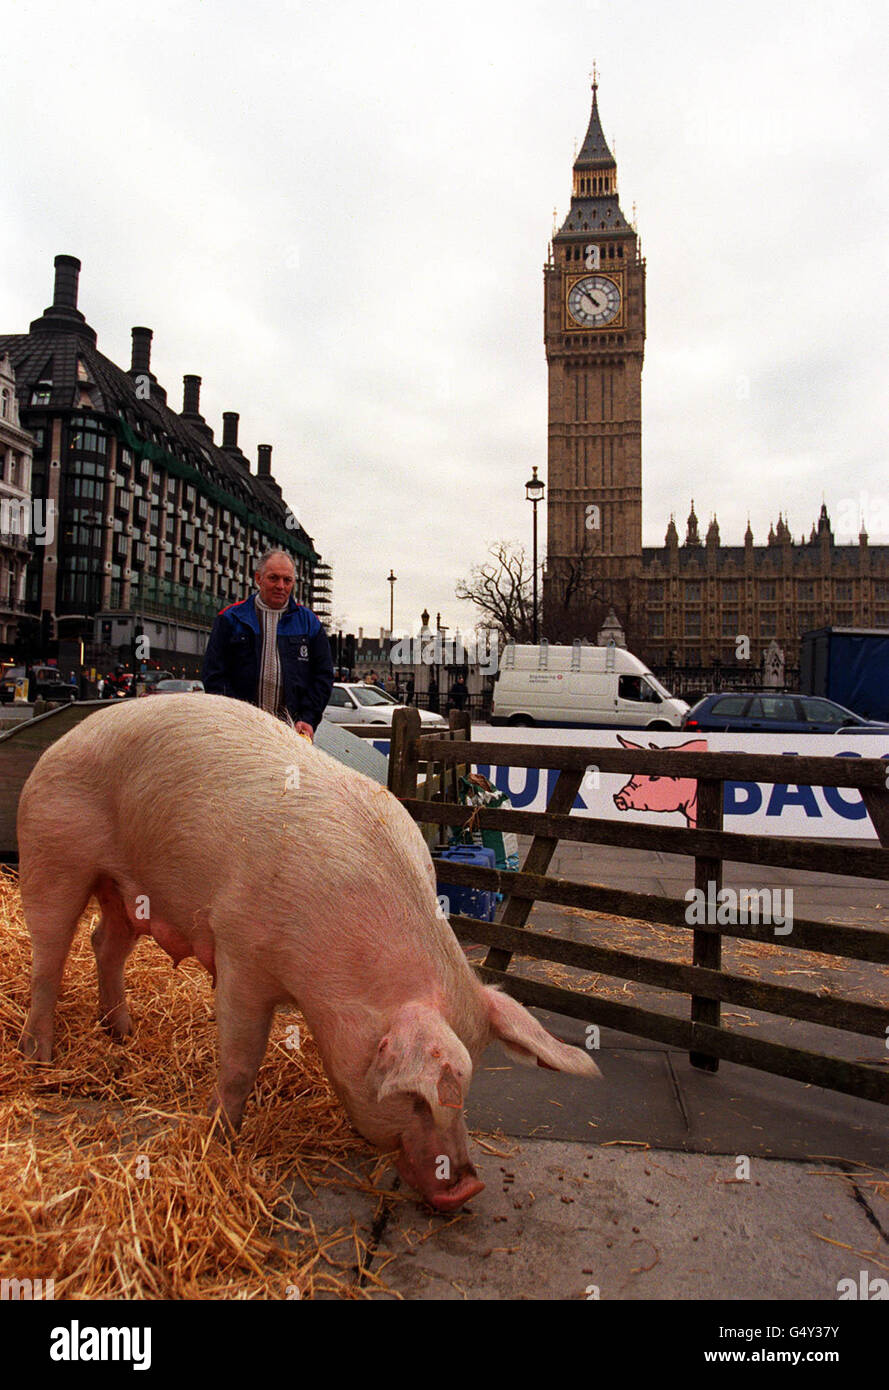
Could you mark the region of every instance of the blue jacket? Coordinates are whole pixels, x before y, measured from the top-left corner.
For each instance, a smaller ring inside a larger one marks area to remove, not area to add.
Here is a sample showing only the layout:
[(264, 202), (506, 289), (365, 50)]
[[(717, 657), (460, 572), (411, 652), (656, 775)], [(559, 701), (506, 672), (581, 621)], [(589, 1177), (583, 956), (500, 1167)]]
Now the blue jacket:
[[(317, 616), (309, 609), (296, 603), (292, 596), (278, 621), (277, 640), (285, 704), (295, 722), (303, 721), (315, 728), (320, 722), (331, 693), (334, 675), (331, 651), (327, 636)], [(251, 594), (247, 599), (223, 609), (216, 617), (203, 661), (202, 680), (207, 691), (257, 704), (262, 648), (262, 634), (255, 604), (256, 594)]]

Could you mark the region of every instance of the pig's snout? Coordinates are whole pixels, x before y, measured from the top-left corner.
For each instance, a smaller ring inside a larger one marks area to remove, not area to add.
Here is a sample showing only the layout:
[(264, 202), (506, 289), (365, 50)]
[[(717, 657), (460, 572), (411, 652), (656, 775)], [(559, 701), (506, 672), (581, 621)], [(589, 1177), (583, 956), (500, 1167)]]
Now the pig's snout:
[(396, 1166), (403, 1179), (420, 1194), (435, 1210), (445, 1213), (454, 1211), (485, 1189), (485, 1185), (478, 1177), (473, 1165), (467, 1161), (448, 1178), (438, 1178), (435, 1173), (441, 1162), (441, 1157), (433, 1170), (427, 1164), (417, 1165), (402, 1146), (396, 1161)]
[(630, 807), (628, 799), (624, 795), (623, 793), (619, 793), (614, 796), (614, 802), (618, 810), (622, 811), (627, 811)]

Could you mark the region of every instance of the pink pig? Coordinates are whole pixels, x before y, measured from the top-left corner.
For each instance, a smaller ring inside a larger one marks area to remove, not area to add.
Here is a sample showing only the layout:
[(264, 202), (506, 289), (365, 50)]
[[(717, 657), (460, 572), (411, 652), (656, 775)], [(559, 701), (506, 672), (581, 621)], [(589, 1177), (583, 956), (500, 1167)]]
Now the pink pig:
[(437, 914), (434, 868), (420, 830), (395, 798), (376, 783), (334, 760), (264, 712), (222, 696), (134, 701), (94, 714), (44, 752), (23, 789), (18, 816), (21, 892), (33, 950), (31, 1007), (20, 1045), (40, 1062), (51, 1058), (54, 1006), (77, 921), (94, 894), (103, 912), (92, 939), (98, 967), (99, 1018), (119, 1040), (133, 1031), (124, 990), (124, 965), (139, 936), (151, 934), (176, 962), (192, 953), (215, 975), (219, 1068), (212, 1104), (236, 1130), (264, 1054), (275, 1006), (296, 1003), (313, 1033), (331, 1081), (359, 1133), (383, 1151), (396, 1151), (399, 1173), (439, 1211), (453, 1211), (483, 1189), (469, 1157), (463, 1110), (474, 1067), (488, 1043), (498, 1038), (515, 1060), (593, 1077), (600, 1073), (587, 1053), (554, 1039), (517, 1001), (477, 981), (447, 921)]
[[(697, 804), (697, 780), (685, 777), (656, 776), (648, 774), (635, 774), (613, 798), (619, 811), (642, 810), (663, 813), (681, 811), (689, 827), (696, 826)], [(707, 751), (707, 740), (695, 739), (668, 751)], [(642, 745), (626, 740), (618, 734), (618, 740), (625, 749), (641, 749)], [(649, 742), (649, 748), (657, 750), (659, 745)]]

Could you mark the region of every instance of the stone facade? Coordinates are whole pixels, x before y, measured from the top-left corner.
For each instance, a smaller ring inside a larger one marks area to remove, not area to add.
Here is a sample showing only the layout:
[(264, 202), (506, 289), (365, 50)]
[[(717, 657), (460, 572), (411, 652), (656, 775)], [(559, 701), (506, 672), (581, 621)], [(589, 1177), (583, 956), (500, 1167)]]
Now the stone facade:
[[(0, 354), (0, 644), (8, 645), (15, 641), (19, 619), (25, 611), (25, 577), (30, 554), (29, 539), (31, 531), (31, 479), (34, 439), (21, 427), (16, 389), (15, 374), (8, 354)], [(45, 535), (46, 527), (38, 529)]]
[(722, 546), (716, 519), (712, 519), (702, 543), (693, 503), (682, 545), (672, 517), (663, 548), (643, 548), (639, 570), (630, 585), (630, 606), (638, 616), (633, 649), (651, 665), (663, 666), (671, 656), (680, 665), (710, 664), (716, 657), (726, 665), (749, 661), (757, 668), (771, 641), (776, 640), (790, 669), (799, 665), (799, 639), (803, 632), (824, 626), (889, 627), (889, 545), (870, 545), (865, 530), (860, 532), (857, 545), (837, 543), (825, 504), (807, 539), (794, 542), (784, 517), (771, 527), (766, 545), (756, 545), (748, 524), (743, 546)]

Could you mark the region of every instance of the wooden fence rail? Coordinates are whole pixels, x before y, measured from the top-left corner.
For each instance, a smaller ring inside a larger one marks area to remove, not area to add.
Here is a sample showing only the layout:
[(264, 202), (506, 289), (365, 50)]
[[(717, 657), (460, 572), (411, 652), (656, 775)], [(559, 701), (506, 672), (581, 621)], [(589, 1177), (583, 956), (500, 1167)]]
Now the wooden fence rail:
[[(495, 829), (533, 837), (518, 873), (441, 860), (441, 876), (454, 885), (498, 891), (506, 899), (497, 921), (489, 923), (453, 914), (450, 925), (461, 940), (489, 946), (480, 974), (522, 1002), (687, 1049), (694, 1067), (713, 1072), (724, 1059), (886, 1104), (889, 1100), (889, 1065), (856, 1061), (735, 1033), (721, 1021), (722, 1002), (869, 1038), (889, 1038), (889, 1007), (728, 973), (722, 966), (722, 938), (743, 939), (882, 965), (889, 964), (889, 931), (793, 917), (787, 934), (761, 919), (759, 889), (751, 885), (745, 905), (752, 920), (690, 921), (687, 901), (563, 879), (547, 872), (560, 841), (623, 846), (691, 856), (694, 861), (693, 887), (718, 896), (725, 861), (889, 881), (889, 770), (883, 760), (756, 754), (504, 744), (472, 740), (467, 715), (452, 715), (449, 732), (423, 735), (417, 712), (397, 711), (393, 721), (389, 786), (425, 831), (443, 835), (448, 828)], [(880, 842), (879, 847), (817, 843), (805, 839), (727, 832), (721, 827), (725, 782), (783, 783), (852, 789), (860, 791)], [(693, 829), (624, 824), (570, 814), (583, 778), (591, 770), (697, 780), (697, 826)], [(589, 942), (529, 930), (526, 924), (537, 901), (683, 928), (691, 933), (689, 962), (668, 961), (607, 945), (613, 923), (589, 918)], [(544, 813), (469, 807), (458, 800), (456, 775), (475, 764), (557, 769), (559, 773)], [(688, 1019), (532, 980), (508, 971), (514, 956), (533, 958), (648, 985), (689, 997)], [(418, 794), (420, 769), (428, 770), (422, 796)]]

